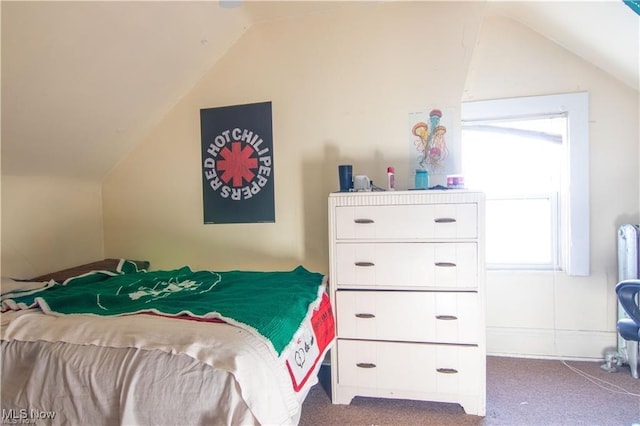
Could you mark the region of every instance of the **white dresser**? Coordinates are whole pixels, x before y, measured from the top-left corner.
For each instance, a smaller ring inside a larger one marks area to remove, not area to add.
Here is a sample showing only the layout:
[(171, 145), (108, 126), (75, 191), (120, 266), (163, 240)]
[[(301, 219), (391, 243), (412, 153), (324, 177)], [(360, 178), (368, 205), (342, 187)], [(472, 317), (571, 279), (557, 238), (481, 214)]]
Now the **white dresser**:
[(484, 250), (484, 197), (483, 193), (464, 190), (334, 193), (329, 196), (329, 238), (330, 260), (329, 285), (337, 326), (337, 343), (331, 351), (332, 399), (334, 404), (349, 404), (354, 396), (382, 397), (459, 403), (468, 414), (485, 416), (486, 376)]

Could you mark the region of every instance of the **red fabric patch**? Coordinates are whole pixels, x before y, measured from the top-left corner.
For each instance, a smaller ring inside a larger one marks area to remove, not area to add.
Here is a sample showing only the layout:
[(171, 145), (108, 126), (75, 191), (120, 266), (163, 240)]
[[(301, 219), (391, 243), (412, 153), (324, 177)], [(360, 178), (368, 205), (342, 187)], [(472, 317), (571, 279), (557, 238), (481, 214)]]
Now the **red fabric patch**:
[(314, 311), (311, 321), (313, 329), (318, 340), (318, 345), (321, 352), (332, 342), (335, 336), (335, 323), (329, 298), (327, 294), (323, 294), (321, 303), (318, 310)]
[[(297, 362), (297, 359), (292, 362), (296, 366), (292, 368), (291, 357), (286, 361), (286, 365), (289, 372), (293, 387), (296, 392), (300, 391), (311, 375), (318, 363), (322, 361), (325, 350), (335, 337), (335, 322), (329, 298), (327, 294), (323, 294), (320, 305), (312, 314), (310, 321), (314, 338), (310, 346), (315, 346), (312, 348), (305, 347), (306, 354), (315, 353), (316, 357), (310, 362), (303, 366)], [(299, 381), (300, 372), (296, 375), (293, 369), (297, 367), (305, 369), (303, 378)], [(302, 351), (305, 342), (295, 342), (302, 343), (298, 352)]]

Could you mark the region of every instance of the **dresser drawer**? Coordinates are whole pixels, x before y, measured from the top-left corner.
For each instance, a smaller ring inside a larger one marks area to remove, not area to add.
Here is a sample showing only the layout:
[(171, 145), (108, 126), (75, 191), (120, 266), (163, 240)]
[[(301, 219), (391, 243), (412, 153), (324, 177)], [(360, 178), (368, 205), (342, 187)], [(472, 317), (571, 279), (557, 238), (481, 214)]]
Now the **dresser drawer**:
[(338, 287), (380, 287), (461, 288), (476, 288), (478, 281), (478, 256), (476, 243), (337, 243), (335, 260), (336, 270), (336, 283)]
[(335, 209), (336, 221), (335, 230), (337, 239), (469, 239), (477, 237), (477, 205), (473, 203), (465, 204), (437, 204), (403, 205), (361, 206), (340, 206)]
[(481, 337), (478, 319), (480, 315), (480, 301), (476, 292), (448, 292), (350, 291), (341, 290), (336, 293), (338, 335), (342, 338), (439, 343), (479, 344)]
[(479, 393), (484, 367), (479, 349), (473, 346), (437, 345), (414, 343), (402, 343), (338, 340), (337, 346), (338, 356), (338, 385), (394, 391), (398, 389), (411, 392), (423, 392), (464, 395), (474, 395)]

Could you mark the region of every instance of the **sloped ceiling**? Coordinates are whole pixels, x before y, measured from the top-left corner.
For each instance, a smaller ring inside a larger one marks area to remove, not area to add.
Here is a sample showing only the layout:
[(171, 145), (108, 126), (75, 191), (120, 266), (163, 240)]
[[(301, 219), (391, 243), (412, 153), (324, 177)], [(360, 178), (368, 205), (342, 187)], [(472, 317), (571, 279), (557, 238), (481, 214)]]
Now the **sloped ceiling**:
[[(283, 1), (246, 1), (242, 2), (226, 1), (121, 2), (1, 1), (2, 63), (2, 175), (38, 175), (67, 177), (101, 181), (109, 170), (178, 102), (250, 26), (267, 20), (286, 19), (339, 7), (354, 7), (354, 3), (331, 1)], [(613, 0), (601, 2), (488, 2), (487, 12), (512, 17), (604, 70), (631, 88), (638, 90), (640, 18), (622, 2)], [(355, 6), (372, 7), (381, 2), (362, 1)]]
[(640, 64), (640, 16), (630, 7), (618, 0), (605, 0), (603, 1), (523, 1), (512, 2), (494, 1), (489, 4), (489, 13), (504, 15), (516, 20), (605, 71), (637, 91), (640, 86), (639, 68)]
[(280, 19), (336, 6), (331, 4), (255, 2), (245, 2), (239, 7), (221, 7), (217, 1), (123, 2), (2, 1), (2, 174), (59, 176), (100, 181), (119, 159), (177, 103), (251, 25), (266, 20)]

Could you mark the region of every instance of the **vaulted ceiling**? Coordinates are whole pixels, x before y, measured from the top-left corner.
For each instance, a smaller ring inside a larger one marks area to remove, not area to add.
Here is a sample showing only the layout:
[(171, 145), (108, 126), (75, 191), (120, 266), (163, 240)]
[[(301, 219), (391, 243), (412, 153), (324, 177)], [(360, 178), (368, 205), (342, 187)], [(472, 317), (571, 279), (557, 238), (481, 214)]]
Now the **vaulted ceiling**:
[[(246, 1), (126, 2), (1, 1), (2, 22), (2, 175), (40, 175), (79, 178), (99, 181), (200, 79), (248, 28), (261, 22), (278, 19), (286, 19), (339, 7), (373, 7), (382, 2), (294, 1)], [(611, 0), (598, 2), (552, 2), (546, 1), (488, 2), (487, 13), (505, 15), (517, 20), (598, 67), (637, 91), (639, 87), (639, 57), (640, 17), (621, 1)]]

